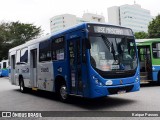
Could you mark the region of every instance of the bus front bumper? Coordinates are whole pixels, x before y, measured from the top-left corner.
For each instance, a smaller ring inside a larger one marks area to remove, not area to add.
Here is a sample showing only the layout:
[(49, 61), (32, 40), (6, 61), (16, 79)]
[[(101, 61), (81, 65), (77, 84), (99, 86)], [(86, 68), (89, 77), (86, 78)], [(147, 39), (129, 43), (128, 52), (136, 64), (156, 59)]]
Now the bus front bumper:
[(91, 98), (103, 97), (106, 96), (114, 94), (119, 94), (123, 93), (132, 92), (139, 91), (140, 89), (140, 83), (138, 82), (134, 82), (136, 83), (122, 85), (112, 86), (96, 86), (95, 89), (90, 93), (92, 93), (90, 97)]

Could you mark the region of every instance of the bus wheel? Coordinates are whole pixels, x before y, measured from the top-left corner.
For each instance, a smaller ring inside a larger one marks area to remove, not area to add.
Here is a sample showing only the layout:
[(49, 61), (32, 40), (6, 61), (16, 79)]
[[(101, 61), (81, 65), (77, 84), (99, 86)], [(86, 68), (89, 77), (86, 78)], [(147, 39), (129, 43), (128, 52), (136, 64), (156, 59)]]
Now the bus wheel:
[(61, 84), (63, 85), (60, 85), (59, 90), (59, 96), (61, 101), (64, 102), (68, 102), (69, 98), (69, 95), (67, 93), (67, 88), (65, 84)]
[(20, 90), (22, 93), (26, 92), (26, 88), (24, 87), (24, 83), (23, 78), (20, 78)]

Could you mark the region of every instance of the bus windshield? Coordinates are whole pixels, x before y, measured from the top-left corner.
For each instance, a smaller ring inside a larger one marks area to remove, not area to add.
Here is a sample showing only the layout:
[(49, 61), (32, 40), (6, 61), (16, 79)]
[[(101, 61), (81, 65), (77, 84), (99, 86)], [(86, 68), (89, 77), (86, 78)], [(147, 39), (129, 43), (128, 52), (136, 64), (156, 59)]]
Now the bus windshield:
[(104, 35), (100, 36), (90, 36), (90, 40), (91, 46), (90, 53), (91, 57), (90, 58), (92, 67), (97, 69), (101, 71), (123, 71), (134, 70), (137, 66), (137, 62), (136, 49), (134, 39), (129, 39), (126, 37), (115, 37), (117, 36), (112, 37), (108, 37)]

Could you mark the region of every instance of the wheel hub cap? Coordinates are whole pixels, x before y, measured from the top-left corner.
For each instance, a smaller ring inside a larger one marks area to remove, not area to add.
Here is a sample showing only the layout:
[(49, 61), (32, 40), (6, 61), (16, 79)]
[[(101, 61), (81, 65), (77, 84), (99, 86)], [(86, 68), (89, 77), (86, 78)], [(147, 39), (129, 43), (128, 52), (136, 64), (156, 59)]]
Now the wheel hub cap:
[(66, 87), (64, 86), (62, 86), (60, 90), (60, 94), (63, 99), (66, 99), (67, 98), (67, 94)]

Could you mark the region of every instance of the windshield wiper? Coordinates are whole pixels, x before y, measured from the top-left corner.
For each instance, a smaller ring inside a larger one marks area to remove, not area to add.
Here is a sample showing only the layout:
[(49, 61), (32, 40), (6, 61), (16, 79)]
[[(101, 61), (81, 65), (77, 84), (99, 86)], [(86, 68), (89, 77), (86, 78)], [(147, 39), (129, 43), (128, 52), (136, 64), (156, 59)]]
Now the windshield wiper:
[(115, 52), (113, 44), (113, 41), (111, 44), (110, 42), (106, 36), (102, 35), (101, 34), (102, 39), (110, 52), (110, 54), (111, 52), (115, 61), (116, 59)]

